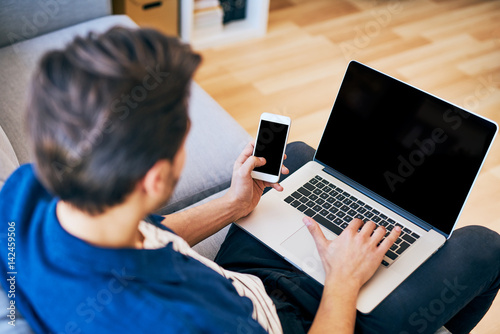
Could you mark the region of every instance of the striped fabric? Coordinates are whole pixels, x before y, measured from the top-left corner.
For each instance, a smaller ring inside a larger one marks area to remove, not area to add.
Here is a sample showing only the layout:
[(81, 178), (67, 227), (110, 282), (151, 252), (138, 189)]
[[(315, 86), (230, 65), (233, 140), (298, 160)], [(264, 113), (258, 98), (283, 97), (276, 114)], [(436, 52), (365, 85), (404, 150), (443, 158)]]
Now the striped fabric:
[(168, 231), (160, 229), (152, 224), (142, 221), (139, 226), (139, 231), (144, 235), (144, 249), (156, 249), (164, 247), (168, 244), (172, 242), (173, 249), (185, 255), (190, 256), (231, 281), (237, 292), (240, 296), (247, 297), (252, 301), (254, 307), (252, 317), (269, 333), (283, 333), (280, 321), (274, 304), (267, 294), (263, 285), (260, 279), (252, 275), (233, 272), (224, 269), (212, 261), (204, 257), (196, 252), (180, 237)]

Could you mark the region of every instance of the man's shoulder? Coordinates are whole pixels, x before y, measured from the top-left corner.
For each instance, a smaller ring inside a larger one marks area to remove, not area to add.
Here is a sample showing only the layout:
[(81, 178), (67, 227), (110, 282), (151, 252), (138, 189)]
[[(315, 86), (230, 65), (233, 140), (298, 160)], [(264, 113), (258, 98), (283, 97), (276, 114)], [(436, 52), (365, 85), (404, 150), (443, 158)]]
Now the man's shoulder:
[(39, 181), (36, 176), (33, 165), (29, 164), (21, 165), (16, 171), (15, 170), (7, 180), (0, 192), (0, 225), (6, 224), (13, 221), (17, 224), (30, 219), (32, 212), (33, 214), (42, 203), (48, 203), (52, 198)]
[(37, 178), (35, 172), (34, 167), (31, 163), (22, 165), (13, 172), (6, 181), (0, 192), (0, 198), (3, 200), (10, 198), (18, 194), (31, 190), (35, 188), (43, 188), (39, 190), (45, 190)]

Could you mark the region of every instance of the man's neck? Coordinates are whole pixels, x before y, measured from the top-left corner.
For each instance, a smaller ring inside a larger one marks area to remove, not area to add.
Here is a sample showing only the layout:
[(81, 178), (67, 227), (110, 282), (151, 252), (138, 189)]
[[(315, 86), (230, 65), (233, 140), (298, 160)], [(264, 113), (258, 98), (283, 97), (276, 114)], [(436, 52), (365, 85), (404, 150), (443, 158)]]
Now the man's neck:
[(56, 213), (61, 226), (70, 234), (95, 246), (107, 248), (142, 248), (143, 242), (143, 238), (138, 229), (138, 225), (144, 216), (144, 214), (132, 206), (123, 204), (114, 207), (97, 216), (92, 216), (75, 208), (67, 203), (60, 201), (57, 204)]

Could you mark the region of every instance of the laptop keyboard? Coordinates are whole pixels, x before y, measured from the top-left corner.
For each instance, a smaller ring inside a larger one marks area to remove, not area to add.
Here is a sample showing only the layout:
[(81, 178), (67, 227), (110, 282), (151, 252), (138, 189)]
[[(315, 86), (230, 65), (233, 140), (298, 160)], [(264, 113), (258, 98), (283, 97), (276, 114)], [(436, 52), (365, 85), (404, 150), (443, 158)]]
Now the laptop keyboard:
[(391, 230), (396, 226), (401, 226), (401, 234), (385, 255), (382, 265), (388, 267), (406, 250), (420, 237), (417, 233), (399, 223), (393, 219), (380, 212), (343, 190), (317, 175), (306, 183), (285, 199), (288, 204), (312, 218), (322, 225), (338, 235), (343, 231), (354, 218), (358, 218), (365, 221), (371, 220), (377, 224), (385, 227), (387, 231), (384, 239), (388, 236)]

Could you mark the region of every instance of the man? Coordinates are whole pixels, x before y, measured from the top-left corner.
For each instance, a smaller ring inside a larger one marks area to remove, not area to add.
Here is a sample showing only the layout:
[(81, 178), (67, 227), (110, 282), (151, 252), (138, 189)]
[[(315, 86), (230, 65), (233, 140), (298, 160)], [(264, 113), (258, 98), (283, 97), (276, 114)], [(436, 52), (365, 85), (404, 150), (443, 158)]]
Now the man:
[[(333, 241), (326, 240), (317, 224), (309, 218), (303, 218), (315, 240), (326, 271), (326, 282), (324, 288), (271, 252), (233, 225), (214, 263), (196, 253), (190, 247), (253, 210), (267, 186), (282, 192), (282, 186), (251, 179), (250, 173), (255, 167), (264, 165), (266, 160), (252, 156), (252, 143), (246, 147), (235, 163), (231, 186), (226, 195), (207, 204), (184, 212), (163, 217), (150, 215), (170, 198), (181, 173), (185, 156), (184, 142), (189, 128), (187, 105), (191, 78), (201, 58), (176, 39), (168, 38), (153, 30), (115, 28), (102, 35), (76, 39), (62, 51), (53, 51), (44, 56), (33, 79), (27, 112), (28, 127), (34, 149), (35, 164), (20, 167), (5, 184), (0, 196), (0, 223), (5, 232), (12, 221), (16, 227), (17, 258), (16, 305), (36, 332), (78, 333), (163, 332), (249, 333), (312, 332), (325, 333), (432, 331), (445, 324), (455, 333), (468, 332), (483, 316), (497, 293), (500, 283), (500, 236), (484, 228), (461, 229), (442, 249), (369, 315), (356, 314), (356, 297), (361, 287), (373, 274), (401, 230), (397, 228), (379, 245), (386, 230), (372, 223), (354, 220), (342, 235)], [(167, 74), (134, 109), (120, 108), (118, 102), (138, 85), (153, 85), (147, 79), (151, 69)], [(310, 151), (302, 144), (291, 145), (289, 164), (295, 169), (309, 159)], [(2, 247), (2, 276), (8, 273), (6, 247)], [(6, 290), (7, 277), (2, 277), (2, 284)], [(290, 171), (283, 166), (283, 175)]]

